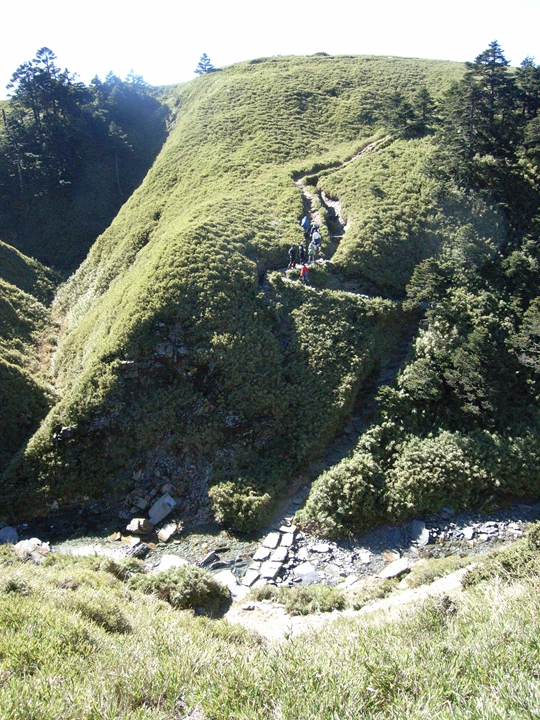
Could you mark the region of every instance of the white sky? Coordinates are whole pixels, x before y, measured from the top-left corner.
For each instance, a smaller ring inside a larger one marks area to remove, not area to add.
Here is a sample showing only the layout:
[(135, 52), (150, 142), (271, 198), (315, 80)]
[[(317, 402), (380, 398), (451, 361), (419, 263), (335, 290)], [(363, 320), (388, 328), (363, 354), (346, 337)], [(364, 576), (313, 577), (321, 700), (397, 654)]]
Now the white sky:
[(172, 84), (191, 79), (201, 54), (206, 51), (216, 68), (256, 57), (291, 54), (305, 55), (320, 51), (336, 54), (368, 54), (405, 56), (463, 61), (472, 60), (494, 39), (498, 40), (508, 60), (516, 66), (528, 55), (534, 56), (540, 65), (540, 0), (405, 0), (198, 0), (147, 0), (143, 3), (130, 0), (94, 0), (90, 3), (61, 0), (27, 0), (16, 4), (15, 16), (3, 28), (0, 50), (0, 97), (6, 97), (5, 87), (16, 68), (25, 61), (34, 58), (39, 47), (48, 46), (57, 56), (57, 65), (77, 74), (87, 84), (96, 74), (102, 78), (111, 70), (122, 78), (132, 69), (152, 85)]

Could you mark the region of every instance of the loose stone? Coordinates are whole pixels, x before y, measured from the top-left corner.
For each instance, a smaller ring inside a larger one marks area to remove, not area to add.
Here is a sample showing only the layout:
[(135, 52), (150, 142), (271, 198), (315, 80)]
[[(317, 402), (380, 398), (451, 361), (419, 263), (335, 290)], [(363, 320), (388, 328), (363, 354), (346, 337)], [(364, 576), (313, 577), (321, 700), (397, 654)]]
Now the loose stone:
[(277, 547), (280, 541), (280, 534), (277, 532), (273, 533), (269, 533), (266, 537), (263, 542), (263, 547), (273, 549)]

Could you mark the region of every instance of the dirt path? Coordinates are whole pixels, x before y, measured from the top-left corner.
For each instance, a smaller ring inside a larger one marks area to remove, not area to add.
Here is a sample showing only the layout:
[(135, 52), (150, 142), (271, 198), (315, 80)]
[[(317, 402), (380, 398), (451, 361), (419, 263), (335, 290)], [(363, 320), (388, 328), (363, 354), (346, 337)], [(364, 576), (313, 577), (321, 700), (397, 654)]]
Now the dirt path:
[(457, 599), (462, 593), (461, 581), (468, 568), (464, 568), (435, 581), (431, 584), (412, 589), (404, 590), (384, 599), (373, 602), (356, 611), (352, 610), (337, 611), (301, 616), (289, 616), (282, 605), (265, 601), (256, 602), (244, 601), (235, 602), (223, 618), (228, 622), (241, 625), (274, 642), (278, 642), (314, 630), (318, 630), (328, 623), (344, 617), (353, 618), (380, 613), (381, 621), (387, 621), (398, 615), (404, 607), (423, 602), (431, 597), (440, 597), (444, 595)]
[[(311, 224), (317, 223), (319, 227), (326, 226), (330, 242), (326, 255), (326, 259), (332, 257), (349, 227), (348, 222), (343, 218), (341, 201), (330, 197), (323, 191), (314, 186), (306, 185), (304, 180), (314, 173), (307, 173), (293, 180), (305, 199), (306, 210)], [(376, 150), (389, 136), (385, 137), (369, 144), (348, 160), (331, 169), (338, 170)], [(318, 205), (325, 209), (327, 221), (323, 223)]]

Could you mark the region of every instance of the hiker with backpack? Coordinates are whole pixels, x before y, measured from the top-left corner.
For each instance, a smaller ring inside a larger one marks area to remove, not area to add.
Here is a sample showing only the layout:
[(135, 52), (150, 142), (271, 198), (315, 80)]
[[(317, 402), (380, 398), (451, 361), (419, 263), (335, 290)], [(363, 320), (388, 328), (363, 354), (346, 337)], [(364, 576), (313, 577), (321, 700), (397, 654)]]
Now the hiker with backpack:
[(300, 273), (300, 277), (303, 284), (307, 284), (308, 280), (309, 269), (305, 262), (302, 266)]
[(306, 259), (306, 253), (305, 248), (303, 243), (300, 243), (298, 247), (298, 251), (299, 261), (300, 264), (304, 264)]
[(296, 250), (295, 245), (291, 246), (288, 252), (289, 252), (289, 264), (287, 269), (293, 269), (295, 268), (296, 260)]
[(302, 219), (301, 223), (300, 223), (305, 235), (306, 239), (309, 237), (310, 222), (308, 217), (306, 214)]
[(317, 244), (312, 240), (308, 248), (308, 263), (311, 263), (315, 261), (317, 254)]

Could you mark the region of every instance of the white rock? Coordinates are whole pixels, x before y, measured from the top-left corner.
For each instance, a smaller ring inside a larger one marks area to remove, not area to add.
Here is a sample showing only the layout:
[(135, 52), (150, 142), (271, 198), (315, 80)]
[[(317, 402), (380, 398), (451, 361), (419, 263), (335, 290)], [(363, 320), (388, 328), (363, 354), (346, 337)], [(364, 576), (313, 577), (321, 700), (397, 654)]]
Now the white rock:
[(277, 575), (281, 569), (283, 563), (279, 562), (268, 561), (261, 564), (260, 575), (264, 578), (273, 580)]
[(313, 564), (309, 562), (305, 562), (295, 568), (294, 567), (294, 572), (297, 577), (301, 577), (315, 571), (315, 568)]
[(307, 548), (305, 547), (301, 547), (296, 554), (297, 558), (301, 560), (305, 561), (309, 560), (309, 552)]
[(169, 554), (163, 556), (158, 566), (154, 570), (154, 572), (163, 572), (175, 567), (180, 567), (189, 564), (187, 560), (176, 555)]
[(269, 533), (262, 543), (264, 548), (275, 549), (279, 545), (280, 539), (280, 535), (277, 531), (273, 533)]
[(463, 529), (463, 535), (466, 540), (472, 540), (475, 534), (475, 529), (471, 527), (467, 527)]
[(263, 561), (268, 560), (271, 554), (271, 550), (267, 548), (261, 547), (259, 547), (253, 557), (254, 562), (255, 561)]
[(331, 549), (329, 545), (324, 543), (320, 543), (310, 547), (310, 551), (319, 553), (323, 554), (328, 553), (332, 550)]
[(359, 551), (358, 556), (359, 562), (366, 565), (370, 563), (372, 554), (369, 550), (365, 549), (363, 549)]
[(272, 554), (270, 560), (273, 562), (278, 562), (282, 563), (286, 561), (288, 554), (288, 550), (286, 547), (280, 546)]
[(259, 569), (248, 569), (242, 581), (242, 585), (249, 587), (260, 577)]
[(162, 542), (166, 542), (177, 533), (178, 528), (177, 523), (173, 522), (166, 525), (157, 533), (158, 539)]
[(292, 547), (294, 540), (294, 534), (283, 534), (281, 537), (281, 546), (287, 548), (288, 548)]
[(407, 558), (401, 558), (398, 560), (396, 560), (388, 564), (383, 570), (378, 573), (377, 577), (382, 578), (390, 578), (397, 577), (402, 574), (410, 570), (411, 565), (411, 561)]
[(283, 533), (293, 533), (293, 535), (296, 531), (296, 526), (294, 525), (283, 525), (278, 529)]
[(158, 499), (150, 508), (149, 515), (150, 522), (154, 525), (158, 524), (162, 520), (168, 515), (177, 504), (169, 494), (165, 494)]
[(31, 538), (31, 539), (18, 542), (14, 547), (14, 550), (18, 556), (23, 560), (31, 558), (38, 562), (42, 561), (46, 555), (50, 554), (51, 551), (49, 543), (44, 543), (37, 538)]

